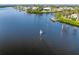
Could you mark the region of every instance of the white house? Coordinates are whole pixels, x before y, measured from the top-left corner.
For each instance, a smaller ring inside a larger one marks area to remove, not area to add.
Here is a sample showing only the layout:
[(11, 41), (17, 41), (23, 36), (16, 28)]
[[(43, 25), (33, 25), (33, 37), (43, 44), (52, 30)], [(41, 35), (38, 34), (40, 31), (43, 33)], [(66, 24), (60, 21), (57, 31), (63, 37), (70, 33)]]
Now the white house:
[(30, 9), (30, 7), (22, 7), (25, 9)]
[(32, 10), (34, 10), (38, 9), (38, 7), (32, 7)]
[(50, 11), (51, 11), (51, 7), (47, 7), (43, 8), (43, 10)]
[(77, 18), (77, 14), (73, 14), (72, 13), (71, 18)]
[(78, 14), (73, 14), (72, 13), (71, 18), (75, 18), (76, 20), (77, 21), (79, 17), (78, 18)]
[(63, 8), (59, 7), (61, 8), (57, 8), (57, 11), (63, 11)]
[(58, 11), (67, 10), (74, 10), (74, 8), (70, 7), (60, 7), (56, 9), (60, 10)]

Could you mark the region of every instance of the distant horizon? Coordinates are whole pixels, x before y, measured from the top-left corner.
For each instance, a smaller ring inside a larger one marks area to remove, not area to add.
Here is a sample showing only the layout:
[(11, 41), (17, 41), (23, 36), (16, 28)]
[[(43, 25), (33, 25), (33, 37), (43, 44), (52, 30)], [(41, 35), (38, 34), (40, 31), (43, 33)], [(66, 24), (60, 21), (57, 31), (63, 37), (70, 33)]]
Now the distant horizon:
[(48, 6), (54, 6), (52, 5), (57, 6), (79, 6), (79, 4), (0, 4), (0, 6), (14, 6), (18, 5), (19, 6), (23, 6), (21, 5), (26, 6), (24, 5), (29, 6), (39, 5)]

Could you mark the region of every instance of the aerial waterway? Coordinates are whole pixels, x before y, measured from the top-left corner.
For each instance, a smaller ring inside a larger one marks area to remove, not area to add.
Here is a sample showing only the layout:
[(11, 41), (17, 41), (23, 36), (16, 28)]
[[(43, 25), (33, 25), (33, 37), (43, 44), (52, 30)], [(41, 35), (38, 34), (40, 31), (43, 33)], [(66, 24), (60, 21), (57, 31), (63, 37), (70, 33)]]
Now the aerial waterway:
[(77, 27), (72, 26), (65, 24), (64, 24), (57, 22), (53, 22), (49, 19), (53, 17), (54, 17), (54, 13), (44, 14), (38, 14), (40, 15), (34, 14), (29, 14), (22, 11), (17, 10), (11, 7), (7, 7), (5, 8), (0, 8), (0, 54), (79, 54), (79, 28)]

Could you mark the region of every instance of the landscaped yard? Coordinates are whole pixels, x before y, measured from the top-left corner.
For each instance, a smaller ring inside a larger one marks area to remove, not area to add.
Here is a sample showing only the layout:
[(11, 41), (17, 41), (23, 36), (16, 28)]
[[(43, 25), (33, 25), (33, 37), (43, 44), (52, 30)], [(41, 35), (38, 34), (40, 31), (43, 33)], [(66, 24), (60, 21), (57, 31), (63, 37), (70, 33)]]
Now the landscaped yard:
[(63, 16), (59, 14), (58, 16), (58, 14), (56, 15), (57, 21), (58, 21), (62, 23), (70, 24), (71, 25), (79, 27), (79, 21), (74, 20), (66, 18)]

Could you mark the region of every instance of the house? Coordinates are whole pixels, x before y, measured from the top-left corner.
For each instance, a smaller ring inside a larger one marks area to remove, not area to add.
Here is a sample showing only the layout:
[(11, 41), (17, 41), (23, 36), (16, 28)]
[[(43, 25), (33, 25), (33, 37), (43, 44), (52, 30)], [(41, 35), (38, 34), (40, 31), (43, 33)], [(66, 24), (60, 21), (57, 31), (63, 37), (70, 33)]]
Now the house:
[(23, 7), (22, 10), (25, 11), (28, 9), (30, 9), (30, 7)]
[(38, 7), (32, 7), (32, 10), (34, 10), (38, 9)]
[(23, 7), (24, 10), (30, 9), (30, 7)]
[(71, 17), (73, 19), (78, 20), (78, 14), (72, 14)]
[(57, 8), (57, 11), (63, 11), (63, 8), (59, 7), (61, 8)]
[(51, 8), (50, 7), (46, 7), (42, 9), (45, 11), (51, 11)]
[(73, 14), (72, 13), (71, 18), (77, 18), (77, 14)]
[(56, 9), (59, 11), (68, 10), (74, 10), (74, 8), (70, 7), (60, 7)]

